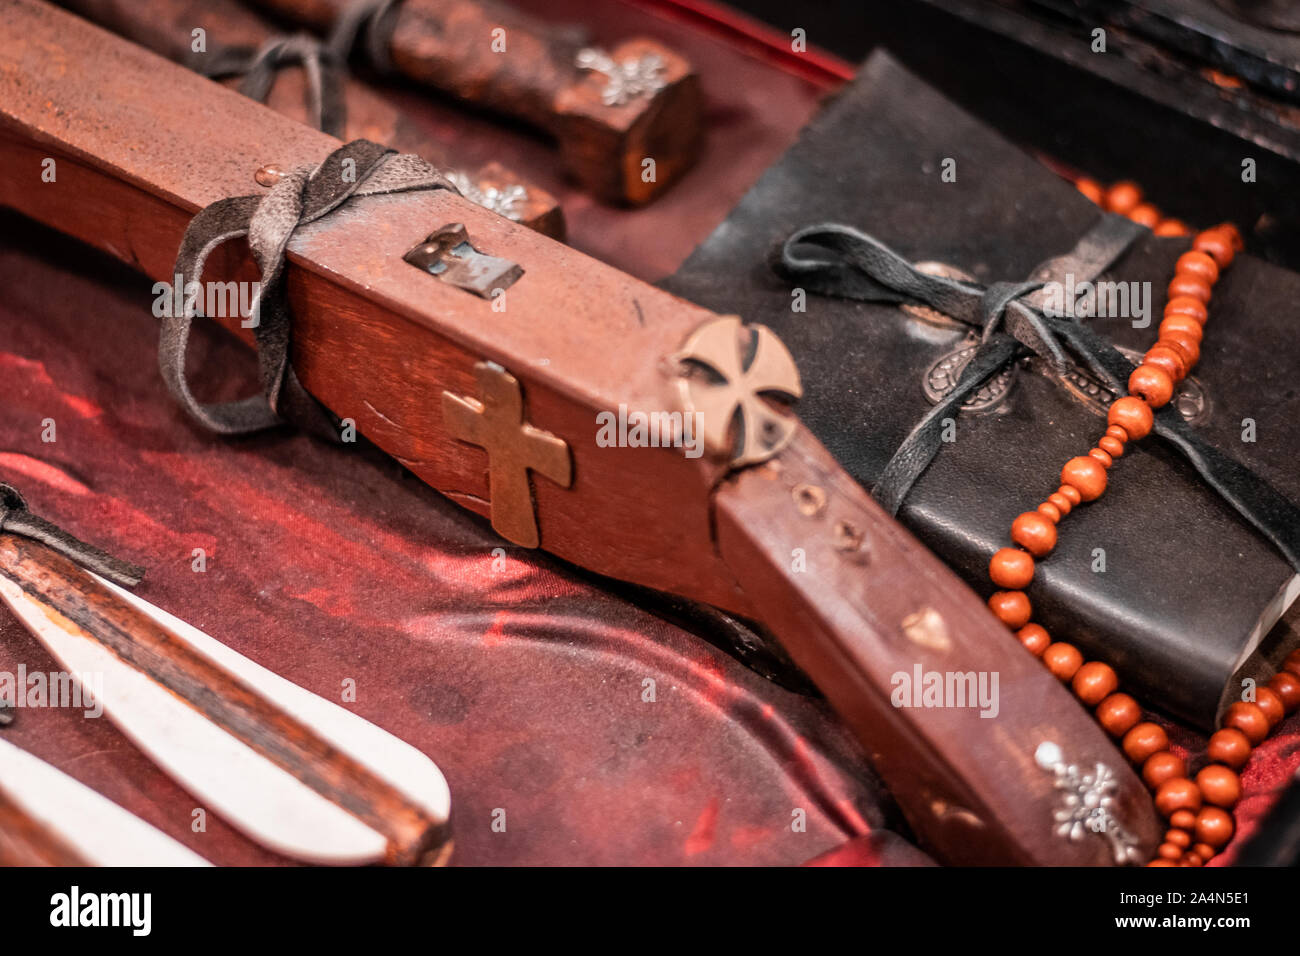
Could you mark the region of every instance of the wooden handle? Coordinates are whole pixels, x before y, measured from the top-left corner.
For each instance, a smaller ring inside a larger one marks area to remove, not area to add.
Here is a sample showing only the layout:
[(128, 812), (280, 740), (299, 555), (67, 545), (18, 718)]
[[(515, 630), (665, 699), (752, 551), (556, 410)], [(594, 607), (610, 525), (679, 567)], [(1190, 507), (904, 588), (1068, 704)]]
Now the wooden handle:
[[(468, 103), (511, 116), (548, 131), (558, 139), (568, 170), (587, 190), (608, 201), (639, 204), (650, 200), (694, 164), (702, 139), (702, 100), (697, 79), (688, 62), (663, 44), (644, 37), (628, 40), (605, 52), (618, 64), (658, 63), (657, 88), (611, 103), (605, 94), (616, 80), (598, 71), (579, 68), (577, 58), (584, 45), (578, 31), (548, 24), (501, 4), (463, 0), (406, 0), (396, 13), (389, 54), (396, 69), (413, 80), (451, 94)], [(262, 5), (287, 18), (322, 31), (330, 30), (353, 0), (257, 0)], [(646, 159), (654, 160), (653, 177), (646, 177)]]
[[(106, 670), (102, 703), (107, 714), (147, 753), (158, 759), (147, 733), (168, 739), (183, 720), (191, 734), (199, 727), (196, 718), (217, 729), (385, 839), (384, 863), (410, 866), (443, 859), (450, 848), (446, 814), (436, 817), (426, 804), (375, 770), (377, 755), (346, 749), (345, 739), (356, 749), (367, 742), (353, 727), (323, 731), (309, 721), (320, 717), (318, 709), (302, 706), (303, 692), (278, 700), (267, 694), (253, 672), (234, 672), (209, 649), (199, 649), (179, 631), (168, 628), (88, 572), (39, 543), (0, 532), (0, 585), (11, 581), (33, 604), (29, 610), (6, 591), (3, 598), (70, 673), (89, 671), (87, 660)], [(286, 799), (286, 789), (258, 792), (253, 784), (230, 778), (213, 787), (214, 769), (203, 768), (192, 778), (205, 780), (210, 791), (195, 790), (218, 806), (234, 807), (226, 787), (250, 787), (250, 796), (265, 800)], [(136, 673), (163, 689), (168, 710), (151, 716)], [(88, 642), (111, 654), (85, 657)], [(197, 737), (190, 737), (196, 755), (204, 750)], [(369, 745), (387, 746), (392, 739), (386, 737)], [(262, 775), (247, 780), (276, 780)], [(245, 820), (230, 820), (242, 829)], [(170, 722), (172, 731), (157, 725)]]
[[(189, 0), (141, 0), (128, 4), (112, 0), (61, 0), (62, 5), (91, 21), (183, 65), (201, 71), (205, 60), (227, 47), (259, 47), (284, 32), (236, 0), (209, 0), (199, 9)], [(558, 199), (535, 183), (496, 162), (480, 168), (462, 168), (458, 160), (420, 126), (395, 107), (373, 87), (348, 75), (344, 78), (342, 91), (346, 115), (343, 140), (366, 139), (388, 145), (402, 152), (415, 153), (446, 172), (462, 174), (482, 196), (503, 195), (518, 186), (525, 191), (506, 208), (494, 210), (545, 235), (563, 240), (566, 225)], [(300, 69), (281, 70), (266, 99), (266, 105), (296, 122), (309, 123), (306, 73)], [(205, 50), (195, 52), (191, 31), (200, 28), (206, 32)], [(237, 90), (243, 78), (234, 76), (221, 82)]]
[(17, 803), (8, 798), (4, 791), (0, 788), (0, 866), (87, 866), (88, 862), (62, 841), (43, 824), (33, 818)]
[[(1099, 762), (1115, 772), (1114, 812), (1139, 854), (1148, 860), (1161, 834), (1150, 797), (1117, 748), (1041, 664), (1032, 658), (961, 580), (883, 511), (803, 428), (778, 459), (733, 475), (716, 493), (717, 540), (721, 554), (761, 616), (862, 741), (919, 836), (942, 858), (951, 863), (1087, 865), (1115, 863), (1111, 840), (1090, 830), (1077, 842), (1057, 835), (1053, 815), (1066, 799), (1052, 775), (1034, 760), (1041, 744), (1057, 744), (1067, 761), (1090, 770)], [(974, 685), (962, 678), (960, 687), (997, 689), (989, 705), (938, 697), (939, 706), (918, 706), (917, 672), (924, 682), (934, 674), (958, 687), (957, 675), (975, 674)]]

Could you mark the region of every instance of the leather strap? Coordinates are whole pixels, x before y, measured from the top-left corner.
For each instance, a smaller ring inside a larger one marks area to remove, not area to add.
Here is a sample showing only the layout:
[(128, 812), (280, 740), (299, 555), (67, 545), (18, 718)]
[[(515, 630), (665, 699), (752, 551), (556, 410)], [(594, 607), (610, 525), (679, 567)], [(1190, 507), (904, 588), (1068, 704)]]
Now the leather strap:
[(145, 573), (143, 568), (112, 556), (94, 546), (82, 541), (45, 519), (31, 513), (22, 495), (11, 485), (0, 483), (0, 533), (9, 533), (36, 541), (87, 569), (124, 587), (133, 587), (141, 581)]
[(261, 288), (251, 309), (263, 394), (228, 403), (202, 404), (191, 393), (185, 370), (185, 357), (192, 321), (197, 311), (188, 295), (181, 314), (163, 317), (160, 342), (160, 368), (170, 392), (195, 419), (214, 432), (227, 435), (248, 434), (289, 422), (337, 441), (339, 437), (333, 416), (317, 403), (300, 383), (290, 364), (291, 324), (283, 278), (288, 243), (299, 226), (325, 218), (350, 201), (395, 193), (434, 189), (457, 190), (443, 174), (420, 157), (397, 152), (366, 140), (356, 140), (335, 150), (317, 167), (299, 166), (264, 194), (219, 199), (199, 212), (188, 225), (173, 271), (185, 288), (201, 280), (205, 262), (214, 248), (231, 239), (245, 236), (261, 273)]
[(355, 0), (337, 20), (326, 44), (339, 63), (346, 63), (355, 48), (360, 47), (372, 68), (386, 74), (395, 72), (390, 53), (393, 33), (396, 26), (398, 9), (404, 0)]
[[(1058, 370), (1066, 368), (1065, 345), (1115, 392), (1123, 394), (1134, 366), (1110, 344), (1074, 318), (1054, 318), (1041, 313), (1041, 300), (1025, 294), (1042, 286), (1043, 266), (1029, 283), (981, 285), (925, 274), (875, 238), (843, 224), (819, 224), (796, 231), (783, 245), (778, 270), (816, 293), (866, 301), (925, 304), (980, 331), (982, 342), (954, 387), (913, 429), (887, 464), (872, 494), (891, 515), (896, 515), (908, 492), (941, 448), (941, 421), (956, 414), (967, 396), (983, 382), (1028, 352), (1038, 355)], [(1168, 406), (1156, 412), (1154, 431), (1179, 451), (1214, 490), (1278, 549), (1293, 567), (1300, 571), (1300, 508), (1246, 467), (1204, 441)], [(1136, 224), (1121, 224), (1121, 217), (1107, 215), (1083, 238), (1071, 255), (1043, 264), (1050, 273), (1079, 268), (1078, 280), (1092, 279), (1123, 254), (1140, 231)]]
[(309, 116), (314, 127), (333, 136), (343, 137), (346, 123), (343, 59), (337, 57), (331, 47), (305, 32), (270, 38), (259, 47), (226, 47), (196, 66), (205, 76), (216, 79), (232, 76), (242, 76), (239, 92), (259, 102), (265, 102), (279, 72), (287, 67), (301, 66), (306, 76)]

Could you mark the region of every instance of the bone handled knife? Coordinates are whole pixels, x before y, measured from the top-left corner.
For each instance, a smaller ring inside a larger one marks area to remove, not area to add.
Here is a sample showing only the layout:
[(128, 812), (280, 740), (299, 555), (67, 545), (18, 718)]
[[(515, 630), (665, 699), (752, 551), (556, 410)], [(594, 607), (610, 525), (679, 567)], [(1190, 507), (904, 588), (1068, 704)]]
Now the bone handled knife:
[[(420, 126), (390, 103), (378, 89), (351, 76), (340, 64), (345, 139), (365, 138), (419, 155), (445, 171), (465, 197), (501, 215), (562, 241), (566, 230), (562, 208), (554, 195), (498, 162), (465, 165)], [(213, 64), (232, 49), (259, 51), (284, 34), (264, 17), (235, 0), (208, 0), (199, 6), (188, 0), (134, 0), (130, 4), (112, 0), (60, 0), (60, 5), (128, 39), (199, 72), (213, 68)], [(279, 70), (265, 99), (268, 106), (296, 121), (310, 123), (307, 72), (302, 69)], [(221, 82), (238, 90), (244, 77), (235, 75)], [(204, 30), (202, 49), (195, 50), (194, 30)]]
[(408, 865), (442, 862), (450, 852), (450, 794), (441, 772), (427, 756), (355, 714), (268, 671), (194, 627), (85, 570), (37, 542), (0, 533), (0, 598), (68, 673), (99, 675), (104, 713), (146, 755), (202, 803), (255, 841), (290, 858), (317, 864), (346, 865), (377, 863)]
[[(703, 131), (701, 91), (689, 62), (662, 43), (648, 38), (629, 38), (607, 49), (583, 44), (575, 29), (554, 26), (491, 0), (403, 0), (381, 18), (392, 30), (387, 56), (396, 69), (411, 80), (439, 89), (471, 104), (520, 119), (555, 136), (568, 171), (588, 191), (609, 202), (640, 204), (650, 201), (684, 173), (698, 157)], [(257, 0), (258, 5), (322, 33), (334, 29), (354, 0)]]
[[(1150, 854), (1162, 832), (1145, 787), (1095, 722), (954, 574), (883, 512), (781, 404), (801, 394), (797, 368), (775, 334), (685, 302), (473, 205), (444, 189), (347, 205), (340, 214), (299, 229), (290, 243), (287, 278), (293, 367), (310, 394), (447, 497), (484, 517), (515, 547), (537, 546), (598, 573), (721, 608), (764, 624), (821, 689), (871, 755), (921, 841), (940, 859), (965, 863), (1109, 864)], [(316, 168), (341, 145), (34, 0), (17, 0), (0, 9), (0, 202), (126, 259), (151, 277), (170, 278), (181, 236), (195, 211), (221, 198), (257, 193), (252, 174), (268, 162)], [(933, 708), (893, 699), (898, 673), (998, 679), (997, 703), (986, 718), (967, 707)], [(454, 279), (475, 256), (510, 281), (502, 310)], [(214, 279), (256, 279), (245, 249), (232, 242), (207, 261)], [(46, 51), (53, 46), (65, 61), (98, 66), (92, 88), (75, 71), (52, 68)], [(54, 160), (58, 184), (40, 184), (40, 170)], [(218, 321), (247, 337), (235, 316)]]
[(131, 813), (38, 758), (0, 738), (0, 866), (153, 866), (174, 867), (209, 866), (208, 862)]

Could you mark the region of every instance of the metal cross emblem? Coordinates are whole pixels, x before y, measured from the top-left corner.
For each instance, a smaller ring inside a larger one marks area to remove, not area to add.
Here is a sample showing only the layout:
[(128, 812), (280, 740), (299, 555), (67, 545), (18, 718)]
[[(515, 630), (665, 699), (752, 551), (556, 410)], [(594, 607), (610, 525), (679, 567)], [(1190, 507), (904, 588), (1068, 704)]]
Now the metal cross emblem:
[[(793, 417), (781, 413), (765, 400), (764, 396), (780, 396), (790, 401), (802, 396), (798, 370), (788, 350), (776, 335), (764, 326), (745, 327), (737, 316), (726, 316), (707, 323), (692, 334), (676, 358), (684, 365), (680, 386), (683, 404), (688, 413), (701, 413), (705, 446), (710, 452), (728, 455), (734, 468), (757, 463), (777, 453), (793, 436), (797, 422)], [(733, 440), (733, 424), (737, 431)]]
[(568, 444), (554, 434), (538, 429), (524, 421), (522, 392), (518, 380), (498, 364), (480, 361), (475, 368), (480, 399), (443, 392), (443, 414), (451, 437), (485, 448), (489, 461), (489, 489), (492, 526), (497, 533), (514, 543), (531, 548), (537, 547), (540, 542), (528, 472), (533, 470), (567, 489), (572, 483), (572, 468)]
[(617, 106), (623, 105), (640, 96), (653, 96), (667, 85), (664, 78), (665, 66), (663, 59), (655, 53), (646, 54), (638, 58), (615, 61), (605, 50), (589, 47), (579, 51), (574, 62), (581, 69), (601, 72), (607, 79), (602, 95), (604, 105)]
[(1140, 850), (1135, 839), (1125, 830), (1114, 811), (1114, 796), (1119, 784), (1114, 772), (1104, 764), (1097, 763), (1091, 772), (1066, 762), (1060, 747), (1051, 741), (1044, 741), (1035, 751), (1035, 760), (1040, 768), (1053, 774), (1055, 788), (1063, 793), (1062, 804), (1054, 813), (1057, 835), (1075, 842), (1083, 840), (1091, 833), (1101, 835), (1109, 844), (1116, 865), (1135, 864), (1141, 861)]
[(520, 208), (529, 198), (527, 190), (523, 185), (511, 184), (501, 188), (480, 183), (463, 171), (455, 170), (447, 174), (448, 180), (454, 185), (464, 198), (511, 220), (518, 221), (521, 214)]

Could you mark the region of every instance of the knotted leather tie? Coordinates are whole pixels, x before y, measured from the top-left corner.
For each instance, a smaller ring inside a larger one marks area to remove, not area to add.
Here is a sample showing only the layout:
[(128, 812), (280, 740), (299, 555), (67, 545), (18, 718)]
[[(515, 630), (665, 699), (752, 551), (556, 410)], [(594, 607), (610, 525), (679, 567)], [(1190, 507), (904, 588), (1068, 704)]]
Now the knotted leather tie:
[(173, 272), (186, 290), (201, 281), (205, 262), (213, 249), (230, 239), (245, 236), (261, 274), (261, 287), (251, 309), (263, 393), (230, 403), (202, 404), (193, 396), (186, 377), (185, 355), (193, 317), (198, 314), (187, 294), (181, 315), (163, 315), (160, 343), (160, 367), (170, 392), (196, 420), (215, 432), (230, 435), (260, 431), (288, 421), (337, 441), (339, 436), (334, 419), (301, 385), (290, 363), (291, 322), (283, 279), (288, 244), (299, 226), (325, 218), (350, 201), (388, 194), (435, 189), (458, 190), (434, 167), (414, 154), (402, 154), (365, 140), (356, 140), (335, 150), (317, 167), (299, 166), (264, 193), (218, 200), (200, 211), (188, 225)]
[(218, 79), (230, 76), (242, 76), (239, 92), (259, 102), (265, 102), (280, 70), (299, 65), (305, 73), (310, 125), (336, 137), (343, 137), (346, 120), (343, 61), (328, 45), (304, 32), (290, 35), (273, 37), (258, 47), (225, 47), (194, 66), (209, 78)]
[[(988, 287), (922, 272), (876, 238), (845, 225), (825, 223), (798, 230), (783, 243), (778, 269), (786, 278), (820, 294), (871, 302), (926, 305), (979, 331), (981, 341), (954, 387), (911, 431), (886, 465), (871, 494), (892, 514), (897, 514), (907, 493), (941, 448), (944, 419), (954, 417), (965, 400), (990, 377), (1027, 353), (1037, 355), (1059, 372), (1069, 368), (1067, 348), (1115, 394), (1127, 394), (1127, 380), (1134, 367), (1115, 347), (1073, 317), (1050, 317), (1025, 296), (1044, 286), (1046, 279), (1017, 283), (996, 283)], [(1153, 431), (1178, 450), (1217, 493), (1277, 547), (1291, 565), (1300, 572), (1300, 509), (1251, 470), (1202, 440), (1170, 406), (1155, 411)], [(1106, 215), (1078, 244), (1082, 255), (1061, 257), (1056, 266), (1075, 260), (1087, 263), (1077, 280), (1092, 279), (1126, 251), (1141, 230), (1117, 216)], [(1037, 275), (1045, 275), (1055, 269), (1039, 269)]]
[(384, 74), (393, 74), (395, 70), (390, 54), (393, 34), (402, 0), (353, 0), (336, 21), (326, 45), (339, 62), (346, 62), (354, 49), (360, 48), (371, 67)]
[(0, 532), (12, 534), (36, 541), (93, 572), (122, 586), (133, 587), (141, 581), (145, 573), (143, 568), (116, 558), (97, 548), (76, 538), (50, 522), (30, 512), (22, 495), (10, 485), (0, 482)]

